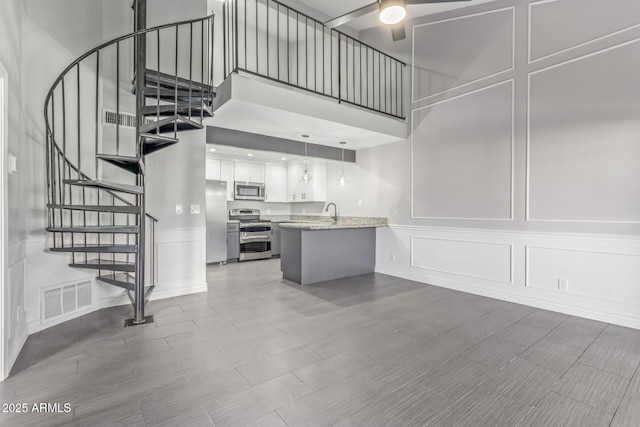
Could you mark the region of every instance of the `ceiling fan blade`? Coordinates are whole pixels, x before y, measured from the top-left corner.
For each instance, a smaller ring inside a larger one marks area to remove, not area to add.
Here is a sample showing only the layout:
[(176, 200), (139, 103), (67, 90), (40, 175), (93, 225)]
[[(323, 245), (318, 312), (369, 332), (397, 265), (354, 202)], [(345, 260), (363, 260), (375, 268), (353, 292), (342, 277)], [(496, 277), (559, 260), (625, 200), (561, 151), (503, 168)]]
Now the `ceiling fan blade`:
[(409, 5), (420, 4), (439, 3), (454, 2), (467, 1), (471, 1), (469, 0), (406, 0), (406, 4)]
[(405, 27), (403, 22), (400, 22), (400, 23), (390, 26), (393, 40), (394, 42), (397, 41), (405, 39), (406, 37)]
[(378, 1), (370, 4), (328, 21), (323, 24), (329, 28), (334, 28), (344, 24), (354, 19), (358, 18), (367, 14), (378, 10)]

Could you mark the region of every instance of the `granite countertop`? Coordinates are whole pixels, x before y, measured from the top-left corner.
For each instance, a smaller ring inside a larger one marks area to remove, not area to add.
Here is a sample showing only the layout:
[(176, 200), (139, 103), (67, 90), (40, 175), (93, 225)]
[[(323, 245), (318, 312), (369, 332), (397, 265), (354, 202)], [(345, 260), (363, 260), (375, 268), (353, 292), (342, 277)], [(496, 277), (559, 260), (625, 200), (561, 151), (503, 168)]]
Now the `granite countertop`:
[(323, 216), (292, 216), (290, 220), (280, 222), (280, 227), (305, 230), (321, 230), (338, 229), (361, 228), (384, 227), (388, 225), (387, 218), (381, 217), (339, 217), (336, 222), (329, 217)]
[(238, 220), (228, 220), (227, 223), (230, 224), (239, 224), (240, 221)]

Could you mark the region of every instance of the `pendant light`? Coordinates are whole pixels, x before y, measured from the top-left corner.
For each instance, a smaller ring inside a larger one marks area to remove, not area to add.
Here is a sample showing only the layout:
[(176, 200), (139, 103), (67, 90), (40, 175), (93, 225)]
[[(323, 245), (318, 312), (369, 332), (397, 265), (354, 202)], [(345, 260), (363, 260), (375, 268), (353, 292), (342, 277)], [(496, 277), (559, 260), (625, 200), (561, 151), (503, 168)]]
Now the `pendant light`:
[[(341, 150), (342, 159), (341, 162), (341, 174), (338, 180), (338, 185), (341, 186), (345, 186), (349, 182), (345, 175), (344, 168), (344, 147)], [(345, 145), (348, 143), (345, 141), (340, 141), (340, 144), (344, 146)]]
[(304, 149), (305, 147), (304, 160), (304, 171), (299, 181), (299, 182), (304, 184), (308, 184), (313, 181), (313, 177), (311, 175), (308, 171), (307, 150), (307, 140), (309, 137), (309, 135), (303, 134), (302, 137), (305, 138), (305, 142)]
[(379, 9), (379, 20), (383, 23), (389, 25), (393, 25), (398, 23), (404, 20), (406, 16), (406, 0), (380, 0)]

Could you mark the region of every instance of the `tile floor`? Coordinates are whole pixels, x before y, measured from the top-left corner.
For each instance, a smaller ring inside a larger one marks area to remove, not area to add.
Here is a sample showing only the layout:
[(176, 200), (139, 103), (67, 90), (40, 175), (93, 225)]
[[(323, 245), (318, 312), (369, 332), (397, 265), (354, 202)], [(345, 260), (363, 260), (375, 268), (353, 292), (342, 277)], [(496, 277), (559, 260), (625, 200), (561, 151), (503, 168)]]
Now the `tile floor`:
[(102, 310), (30, 336), (10, 377), (0, 384), (0, 400), (3, 404), (70, 403), (71, 411), (55, 413), (0, 413), (1, 426), (104, 426), (461, 426), (640, 426), (640, 331), (448, 290), (379, 274), (367, 275), (302, 287), (281, 280), (278, 259), (208, 268), (209, 292), (150, 302), (149, 312), (155, 315), (155, 323), (126, 329), (121, 326), (132, 310), (127, 306)]

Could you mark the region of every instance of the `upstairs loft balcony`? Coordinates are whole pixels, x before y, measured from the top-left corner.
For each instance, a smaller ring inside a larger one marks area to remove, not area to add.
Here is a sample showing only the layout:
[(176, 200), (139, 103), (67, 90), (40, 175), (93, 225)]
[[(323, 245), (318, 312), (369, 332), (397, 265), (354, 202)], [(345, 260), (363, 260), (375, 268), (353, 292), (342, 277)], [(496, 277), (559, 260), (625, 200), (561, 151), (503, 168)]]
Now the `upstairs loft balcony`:
[[(302, 122), (308, 126), (333, 130), (336, 135), (358, 135), (376, 145), (404, 139), (407, 135), (405, 82), (409, 81), (406, 64), (337, 30), (325, 27), (323, 23), (273, 0), (226, 0), (223, 11), (224, 83), (218, 88), (216, 102), (216, 116), (207, 121), (215, 126), (234, 128), (259, 133), (266, 122), (273, 127), (291, 128), (292, 122)], [(274, 120), (279, 121), (283, 126), (275, 125)], [(295, 135), (275, 135), (289, 137)]]

